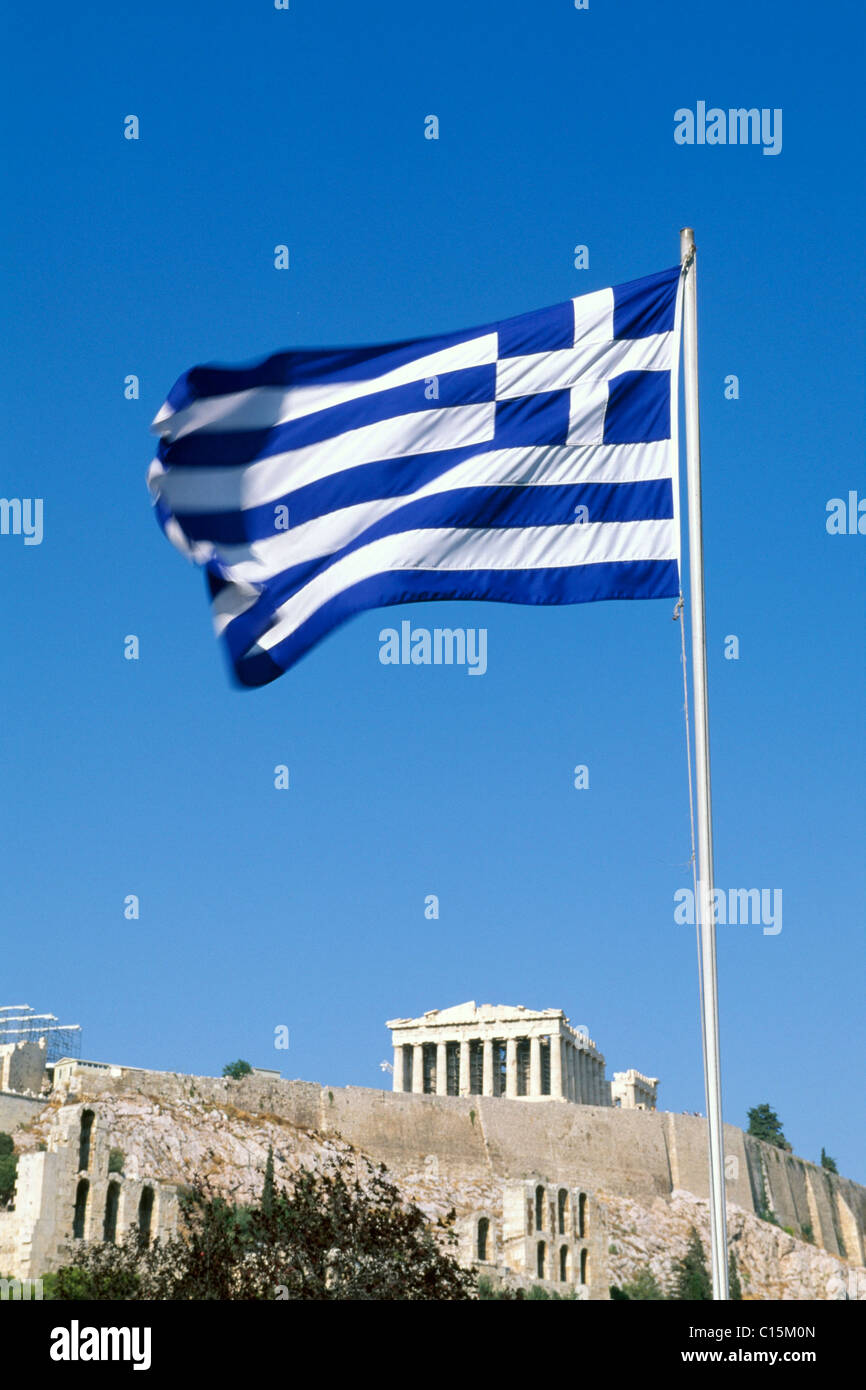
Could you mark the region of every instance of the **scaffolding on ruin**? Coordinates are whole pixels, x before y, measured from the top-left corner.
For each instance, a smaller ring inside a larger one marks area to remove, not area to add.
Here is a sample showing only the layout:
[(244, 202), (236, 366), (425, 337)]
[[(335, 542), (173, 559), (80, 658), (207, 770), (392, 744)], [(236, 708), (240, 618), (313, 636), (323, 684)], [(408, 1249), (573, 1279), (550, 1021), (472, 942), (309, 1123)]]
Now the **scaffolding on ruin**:
[(60, 1024), (56, 1015), (36, 1013), (28, 1004), (0, 1006), (0, 1045), (21, 1042), (34, 1042), (44, 1037), (46, 1045), (46, 1064), (51, 1064), (65, 1057), (80, 1057), (81, 1045), (81, 1028), (80, 1024), (64, 1025)]

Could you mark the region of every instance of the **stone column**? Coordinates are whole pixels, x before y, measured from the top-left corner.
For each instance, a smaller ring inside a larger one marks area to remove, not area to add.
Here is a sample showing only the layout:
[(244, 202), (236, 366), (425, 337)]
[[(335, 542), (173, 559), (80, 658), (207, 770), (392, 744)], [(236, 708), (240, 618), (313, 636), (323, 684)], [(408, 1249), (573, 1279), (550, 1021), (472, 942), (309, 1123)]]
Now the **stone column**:
[(493, 1043), (492, 1039), (485, 1039), (482, 1044), (483, 1048), (483, 1074), (482, 1091), (484, 1096), (491, 1096), (494, 1094), (493, 1059)]
[(586, 1053), (581, 1049), (578, 1054), (579, 1070), (579, 1097), (580, 1103), (587, 1103), (588, 1097), (587, 1077), (588, 1079), (587, 1058)]
[(468, 1039), (461, 1038), (459, 1045), (459, 1095), (464, 1096), (470, 1095), (470, 1048)]
[(394, 1045), (394, 1052), (393, 1075), (393, 1090), (396, 1092), (402, 1092), (403, 1088), (403, 1049), (401, 1045)]
[(599, 1071), (598, 1059), (594, 1056), (592, 1060), (591, 1092), (592, 1098), (592, 1103), (596, 1105), (600, 1104)]
[(568, 1099), (573, 1102), (577, 1099), (575, 1069), (576, 1065), (575, 1056), (575, 1050), (570, 1038), (566, 1043), (567, 1085)]
[(506, 1040), (506, 1097), (517, 1097), (517, 1039), (512, 1037)]
[(557, 1032), (550, 1035), (550, 1077), (551, 1097), (561, 1098), (563, 1094), (562, 1079), (562, 1042), (560, 1034)]
[(419, 1042), (412, 1046), (413, 1059), (412, 1070), (412, 1089), (413, 1093), (423, 1093), (423, 1047)]
[(447, 1074), (446, 1045), (444, 1041), (437, 1042), (436, 1061), (436, 1095), (447, 1095)]
[(538, 1097), (542, 1095), (541, 1082), (541, 1044), (539, 1036), (531, 1036), (530, 1042), (529, 1094), (533, 1097)]

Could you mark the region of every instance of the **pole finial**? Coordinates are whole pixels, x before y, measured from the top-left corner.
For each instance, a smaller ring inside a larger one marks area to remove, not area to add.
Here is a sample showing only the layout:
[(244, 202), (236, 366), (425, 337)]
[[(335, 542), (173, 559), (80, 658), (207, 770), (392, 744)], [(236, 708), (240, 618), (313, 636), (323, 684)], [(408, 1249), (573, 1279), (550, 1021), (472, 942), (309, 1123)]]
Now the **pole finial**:
[(694, 233), (693, 229), (689, 227), (685, 227), (680, 230), (680, 248), (681, 264), (687, 263), (695, 253), (695, 246)]

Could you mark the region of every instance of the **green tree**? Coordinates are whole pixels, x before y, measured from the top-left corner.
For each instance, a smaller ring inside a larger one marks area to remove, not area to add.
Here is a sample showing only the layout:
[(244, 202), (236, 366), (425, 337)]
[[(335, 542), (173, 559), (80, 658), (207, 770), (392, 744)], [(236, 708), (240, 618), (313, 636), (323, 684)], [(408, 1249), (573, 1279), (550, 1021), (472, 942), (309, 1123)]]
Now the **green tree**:
[(111, 1148), (109, 1154), (108, 1173), (122, 1173), (124, 1165), (125, 1157), (123, 1151), (118, 1148)]
[(748, 1134), (780, 1148), (791, 1149), (784, 1135), (778, 1115), (771, 1108), (768, 1103), (763, 1103), (747, 1111), (747, 1116), (749, 1124)]
[(214, 1192), (206, 1180), (197, 1180), (190, 1191), (179, 1196), (183, 1227), (178, 1235), (145, 1246), (133, 1230), (120, 1245), (81, 1243), (71, 1264), (57, 1274), (57, 1298), (195, 1300), (462, 1300), (476, 1297), (476, 1276), (458, 1264), (452, 1253), (454, 1213), (431, 1224), (416, 1205), (404, 1202), (381, 1166), (339, 1155), (323, 1173), (301, 1168), (286, 1190), (274, 1187), (272, 1203), (240, 1208)]
[(227, 1064), (223, 1067), (222, 1076), (237, 1080), (252, 1073), (253, 1068), (248, 1062), (242, 1059), (238, 1059), (237, 1061)]
[(665, 1301), (665, 1295), (650, 1267), (646, 1265), (639, 1269), (633, 1279), (622, 1286), (621, 1291), (631, 1301)]
[(269, 1146), (266, 1164), (261, 1205), (262, 1216), (267, 1219), (273, 1218), (275, 1197), (274, 1166), (273, 1147)]
[(673, 1283), (670, 1297), (674, 1300), (685, 1301), (708, 1300), (712, 1299), (712, 1281), (707, 1267), (703, 1245), (696, 1230), (693, 1226), (690, 1231), (688, 1247), (684, 1256), (673, 1264)]
[(822, 1146), (820, 1161), (822, 1169), (834, 1174), (838, 1174), (838, 1168), (835, 1160), (827, 1154)]
[(4, 1206), (13, 1198), (17, 1173), (18, 1157), (14, 1151), (14, 1144), (11, 1136), (5, 1132), (0, 1132), (0, 1206)]
[(742, 1301), (742, 1288), (735, 1254), (733, 1249), (729, 1251), (728, 1271), (729, 1299), (732, 1301)]

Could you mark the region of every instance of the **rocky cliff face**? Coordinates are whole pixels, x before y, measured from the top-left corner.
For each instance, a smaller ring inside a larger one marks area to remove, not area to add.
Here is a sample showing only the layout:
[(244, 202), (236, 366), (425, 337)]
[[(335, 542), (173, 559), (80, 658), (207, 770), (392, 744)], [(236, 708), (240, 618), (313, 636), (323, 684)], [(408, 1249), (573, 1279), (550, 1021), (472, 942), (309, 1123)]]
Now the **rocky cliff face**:
[[(819, 1300), (866, 1297), (866, 1270), (851, 1265), (728, 1203), (728, 1236), (737, 1264), (745, 1300)], [(669, 1284), (672, 1264), (685, 1253), (691, 1227), (696, 1228), (707, 1251), (709, 1247), (709, 1202), (677, 1189), (668, 1200), (658, 1198), (649, 1204), (600, 1193), (599, 1202), (605, 1213), (609, 1241), (608, 1252), (610, 1283), (620, 1285), (631, 1282), (642, 1267), (649, 1267), (663, 1289)]]
[[(98, 1096), (100, 1124), (107, 1128), (111, 1145), (124, 1153), (124, 1171), (130, 1178), (153, 1178), (188, 1185), (195, 1176), (207, 1177), (217, 1190), (239, 1202), (255, 1201), (260, 1194), (269, 1145), (273, 1148), (276, 1180), (284, 1181), (302, 1165), (321, 1170), (335, 1154), (355, 1152), (349, 1144), (276, 1115), (250, 1112), (194, 1094), (185, 1099), (161, 1100), (138, 1093)], [(866, 1272), (806, 1243), (734, 1205), (729, 1205), (729, 1230), (746, 1299), (802, 1300), (852, 1297), (866, 1299)], [(663, 1288), (670, 1282), (672, 1263), (684, 1253), (692, 1225), (709, 1248), (708, 1203), (686, 1191), (677, 1189), (668, 1197), (637, 1199), (601, 1190), (596, 1193), (605, 1227), (604, 1246), (607, 1252), (606, 1283), (621, 1285), (631, 1281), (642, 1267), (649, 1266)], [(433, 1218), (454, 1209), (460, 1219), (480, 1210), (502, 1210), (502, 1180), (489, 1170), (471, 1176), (440, 1173), (435, 1153), (418, 1162), (389, 1162), (389, 1173), (400, 1190)], [(18, 1139), (23, 1150), (54, 1142), (56, 1101)], [(379, 1152), (366, 1155), (374, 1162), (387, 1161), (387, 1154)]]

